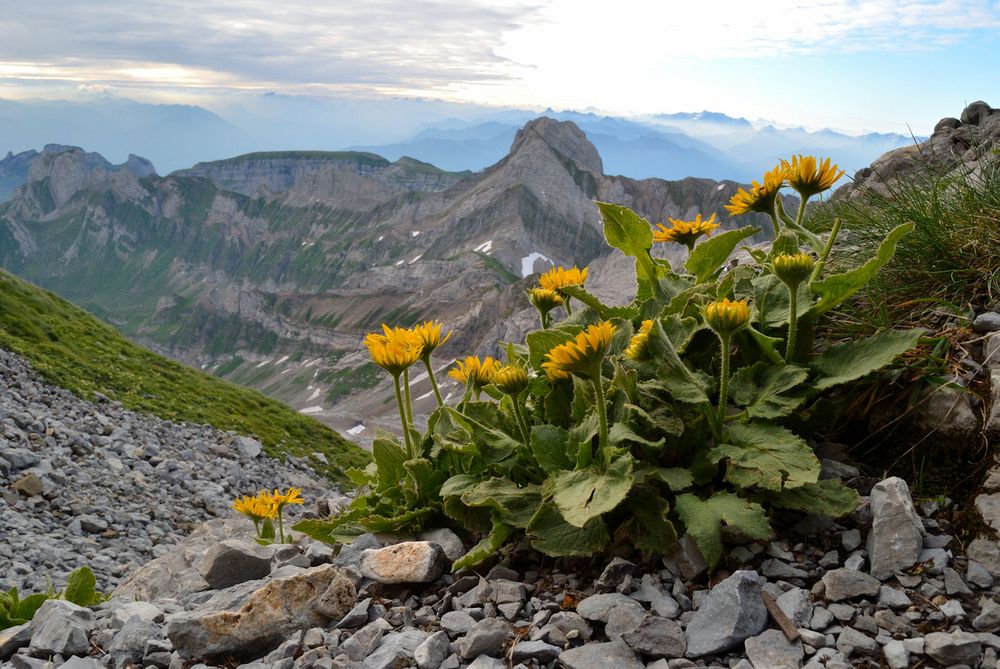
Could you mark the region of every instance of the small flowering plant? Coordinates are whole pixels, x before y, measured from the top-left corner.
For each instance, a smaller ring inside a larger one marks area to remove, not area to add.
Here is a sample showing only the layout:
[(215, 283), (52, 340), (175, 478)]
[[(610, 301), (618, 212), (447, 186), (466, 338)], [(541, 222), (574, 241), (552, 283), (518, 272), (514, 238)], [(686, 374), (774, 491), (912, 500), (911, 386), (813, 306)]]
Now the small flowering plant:
[[(277, 487), (271, 492), (265, 490), (259, 491), (255, 496), (241, 496), (234, 501), (232, 508), (252, 521), (255, 527), (257, 542), (263, 545), (271, 544), (276, 542), (285, 543), (283, 516), (282, 510), (289, 505), (303, 505), (304, 501), (301, 496), (301, 488), (291, 487), (283, 494)], [(277, 534), (275, 530), (275, 520), (277, 520)]]
[[(726, 208), (734, 216), (757, 211), (770, 216), (774, 235), (768, 249), (746, 248), (748, 260), (731, 269), (728, 261), (740, 244), (761, 230), (752, 225), (723, 231), (713, 216), (653, 226), (626, 207), (598, 201), (607, 243), (635, 259), (637, 290), (632, 304), (608, 307), (586, 290), (587, 268), (553, 268), (526, 295), (538, 312), (541, 328), (528, 334), (525, 342), (502, 345), (506, 362), (467, 356), (448, 373), (466, 386), (466, 394), (454, 408), (439, 400), (423, 435), (414, 429), (408, 401), (398, 388), (409, 367), (422, 359), (430, 374), (430, 344), (415, 330), (385, 327), (365, 340), (374, 361), (394, 378), (404, 439), (380, 431), (373, 442), (373, 464), (350, 475), (363, 490), (347, 511), (332, 519), (301, 521), (295, 528), (323, 541), (346, 542), (363, 532), (410, 530), (447, 523), (482, 540), (453, 565), (456, 570), (486, 560), (507, 543), (523, 540), (549, 556), (588, 556), (624, 543), (648, 556), (670, 552), (681, 534), (688, 534), (713, 568), (723, 556), (723, 532), (759, 541), (771, 535), (769, 512), (780, 507), (839, 517), (856, 507), (858, 494), (835, 481), (819, 480), (820, 463), (800, 431), (813, 405), (827, 389), (862, 378), (917, 344), (921, 331), (886, 331), (867, 339), (817, 345), (813, 334), (818, 321), (864, 286), (891, 257), (910, 224), (893, 229), (870, 260), (854, 269), (826, 276), (825, 265), (840, 225), (823, 238), (801, 225), (809, 198), (831, 187), (842, 172), (825, 160), (797, 156), (776, 166), (748, 189), (740, 189)], [(682, 268), (650, 254), (654, 243), (680, 244), (689, 251)], [(779, 194), (787, 185), (799, 193), (800, 205), (795, 219), (785, 214)]]

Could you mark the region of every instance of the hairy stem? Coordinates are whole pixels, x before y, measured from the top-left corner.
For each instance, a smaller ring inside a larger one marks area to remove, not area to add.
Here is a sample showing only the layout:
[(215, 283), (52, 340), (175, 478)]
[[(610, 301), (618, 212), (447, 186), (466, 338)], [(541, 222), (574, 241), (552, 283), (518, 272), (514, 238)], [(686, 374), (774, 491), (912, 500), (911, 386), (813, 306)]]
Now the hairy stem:
[(785, 363), (791, 363), (794, 357), (797, 340), (797, 300), (798, 284), (794, 285), (788, 285), (789, 295), (789, 320), (788, 333), (786, 345), (785, 358)]
[(530, 449), (530, 434), (521, 404), (521, 399), (524, 393), (520, 393), (514, 396), (511, 396), (515, 417), (519, 427), (525, 447)]
[(412, 410), (410, 386), (408, 368), (403, 371), (403, 381), (405, 401), (406, 411), (406, 419), (408, 424), (411, 425), (413, 421), (412, 416)]
[(279, 532), (279, 542), (283, 544), (285, 541), (283, 530), (283, 524), (282, 511), (280, 506), (277, 511), (277, 516)]
[(566, 311), (567, 317), (567, 318), (571, 316), (572, 312), (570, 304), (570, 300), (569, 296), (565, 296), (564, 301), (564, 306)]
[(608, 445), (608, 423), (606, 403), (600, 371), (599, 363), (591, 379), (595, 394), (599, 423), (599, 447), (603, 463), (606, 467), (609, 464), (610, 456)]
[(427, 370), (432, 387), (439, 407), (443, 406), (444, 402), (431, 365), (430, 356), (424, 356), (423, 361)]
[(780, 227), (778, 217), (776, 213), (772, 210), (770, 213), (769, 211), (774, 231), (775, 240), (780, 234)]
[(730, 345), (731, 335), (727, 334), (719, 334), (721, 345), (721, 359), (720, 382), (718, 409), (718, 419), (720, 426), (726, 418), (728, 399), (730, 366)]
[(810, 278), (810, 283), (817, 281), (825, 268), (826, 263), (842, 225), (842, 220), (837, 217), (832, 228), (826, 245), (818, 261), (815, 266), (812, 274)]
[(400, 379), (398, 375), (394, 375), (394, 383), (395, 395), (403, 433), (404, 441), (409, 459), (413, 459), (413, 455), (408, 426), (400, 385)]
[(801, 227), (805, 212), (808, 199), (807, 197), (800, 197), (800, 202), (797, 214), (795, 221), (796, 227)]

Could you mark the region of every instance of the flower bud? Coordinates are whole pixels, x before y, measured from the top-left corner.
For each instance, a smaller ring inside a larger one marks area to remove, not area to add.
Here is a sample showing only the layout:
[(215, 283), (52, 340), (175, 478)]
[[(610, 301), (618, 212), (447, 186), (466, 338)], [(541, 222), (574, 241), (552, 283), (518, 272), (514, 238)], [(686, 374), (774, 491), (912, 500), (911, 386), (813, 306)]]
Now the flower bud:
[(809, 254), (803, 253), (795, 254), (779, 254), (773, 260), (774, 273), (788, 286), (796, 287), (810, 276), (816, 263)]
[(547, 313), (556, 307), (562, 305), (564, 301), (563, 297), (554, 289), (542, 288), (535, 287), (528, 291), (529, 300), (540, 312)]
[(710, 303), (705, 307), (705, 319), (708, 325), (719, 335), (729, 335), (745, 327), (750, 322), (750, 311), (746, 300), (732, 301), (725, 297), (723, 300)]
[(648, 350), (648, 338), (653, 322), (650, 318), (643, 321), (639, 330), (631, 339), (624, 353), (629, 358), (636, 361), (642, 361), (649, 360), (651, 357)]
[(493, 382), (503, 393), (514, 396), (518, 395), (528, 387), (529, 379), (527, 372), (524, 368), (517, 365), (507, 365), (495, 373), (493, 377)]

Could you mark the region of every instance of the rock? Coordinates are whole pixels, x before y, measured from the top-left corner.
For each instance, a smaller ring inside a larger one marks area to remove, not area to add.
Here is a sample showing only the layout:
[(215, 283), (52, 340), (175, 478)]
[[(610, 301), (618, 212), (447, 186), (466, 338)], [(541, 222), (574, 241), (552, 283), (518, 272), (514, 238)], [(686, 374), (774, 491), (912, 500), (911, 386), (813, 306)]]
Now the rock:
[(878, 597), (878, 604), (881, 606), (896, 609), (901, 609), (906, 608), (912, 605), (912, 601), (906, 593), (890, 586), (883, 585), (879, 588)]
[(95, 625), (95, 617), (90, 609), (78, 606), (65, 600), (49, 599), (42, 604), (30, 622), (31, 632), (31, 640), (29, 646), (34, 653), (60, 654), (64, 656), (75, 655), (86, 655), (90, 649), (89, 636)]
[(45, 485), (40, 477), (33, 473), (28, 473), (17, 480), (9, 487), (27, 497), (42, 495), (45, 489)]
[(445, 570), (447, 559), (440, 544), (424, 541), (408, 541), (376, 549), (370, 549), (361, 553), (360, 571), (366, 577), (381, 583), (427, 583), (436, 580)]
[(245, 459), (253, 459), (258, 457), (261, 453), (263, 448), (261, 442), (254, 438), (243, 436), (237, 436), (233, 441), (240, 456)]
[(1000, 548), (997, 543), (988, 539), (978, 538), (969, 543), (966, 549), (966, 553), (969, 558), (977, 562), (988, 571), (991, 576), (995, 578), (1000, 578)]
[(855, 653), (859, 653), (869, 655), (877, 655), (879, 651), (879, 645), (875, 640), (863, 633), (851, 627), (846, 627), (840, 634), (837, 640), (836, 647), (838, 651), (849, 657)]
[(64, 663), (60, 665), (60, 669), (104, 669), (104, 665), (96, 659), (91, 657), (83, 657), (75, 656), (70, 658)]
[(987, 569), (977, 561), (970, 559), (967, 564), (966, 579), (970, 583), (981, 589), (988, 589), (992, 586), (994, 581), (993, 577)]
[(441, 617), (440, 624), (443, 630), (453, 637), (463, 635), (469, 631), (476, 622), (469, 614), (463, 611), (449, 611)]
[(676, 576), (689, 581), (696, 578), (707, 570), (707, 563), (694, 541), (686, 534), (676, 543), (674, 552), (663, 560), (665, 566)]
[(883, 581), (896, 572), (914, 565), (919, 559), (923, 546), (924, 531), (922, 522), (913, 505), (906, 482), (898, 477), (891, 477), (880, 482), (873, 487), (871, 494), (871, 507), (873, 522), (866, 546), (869, 558), (871, 575)]
[(638, 566), (631, 562), (619, 557), (615, 557), (608, 563), (595, 583), (596, 589), (604, 592), (616, 590), (623, 581), (626, 576), (630, 576), (635, 577), (639, 575), (639, 570)]
[(408, 660), (413, 660), (415, 650), (430, 636), (426, 632), (415, 629), (405, 629), (397, 633), (391, 633), (383, 636), (376, 650), (364, 659), (363, 663), (364, 669), (394, 669), (401, 666), (405, 666)]
[(776, 602), (782, 611), (791, 621), (795, 627), (807, 627), (814, 611), (810, 593), (806, 590), (801, 588), (792, 588), (776, 598)]
[(898, 640), (892, 640), (883, 647), (883, 656), (890, 669), (907, 669), (909, 666), (909, 652), (904, 644)]
[(377, 618), (360, 629), (340, 645), (340, 650), (352, 660), (359, 661), (363, 660), (374, 652), (386, 632), (391, 631), (392, 627), (384, 618)]
[(566, 669), (605, 669), (613, 667), (615, 669), (644, 669), (644, 665), (637, 659), (633, 650), (623, 640), (604, 643), (591, 643), (575, 648), (563, 651), (558, 658), (559, 663)]
[(511, 658), (515, 662), (521, 662), (534, 660), (541, 664), (547, 663), (557, 658), (563, 650), (560, 647), (540, 641), (523, 641), (514, 645)]
[(462, 658), (469, 660), (483, 654), (498, 656), (507, 640), (512, 634), (512, 630), (508, 624), (496, 618), (486, 618), (481, 621), (477, 622), (458, 643), (458, 652)]
[(961, 577), (958, 572), (950, 568), (945, 568), (943, 572), (946, 594), (953, 596), (956, 595), (965, 595), (970, 596), (973, 594)]
[(615, 606), (609, 611), (607, 622), (605, 625), (605, 634), (610, 641), (620, 640), (622, 635), (635, 630), (643, 620), (646, 614), (644, 609), (639, 605), (638, 608), (631, 606)]
[(767, 613), (761, 598), (763, 580), (756, 572), (739, 570), (717, 585), (709, 592), (704, 602), (689, 622), (685, 633), (688, 657), (697, 657), (730, 649), (750, 637), (761, 633), (767, 624)]
[(640, 624), (631, 632), (626, 633), (621, 637), (633, 650), (643, 655), (654, 658), (666, 657), (671, 658), (684, 657), (686, 650), (686, 641), (681, 627), (677, 622), (653, 615), (646, 615)]
[(360, 627), (368, 622), (369, 618), (369, 609), (373, 599), (369, 597), (358, 602), (335, 626), (340, 629), (351, 629)]
[(474, 660), (466, 669), (507, 669), (508, 666), (506, 662), (498, 658), (496, 658), (486, 655), (481, 655)]
[(825, 596), (828, 601), (835, 602), (866, 596), (875, 596), (879, 594), (881, 585), (878, 579), (863, 572), (843, 568), (828, 571), (822, 579), (825, 589)]
[(118, 631), (105, 649), (110, 655), (116, 667), (140, 664), (143, 657), (147, 640), (158, 637), (161, 629), (160, 625), (134, 617), (124, 624), (122, 628)]
[(974, 619), (972, 624), (974, 629), (981, 632), (987, 632), (994, 633), (1000, 630), (1000, 604), (986, 596), (980, 599), (980, 614)]
[(571, 640), (577, 640), (585, 643), (591, 639), (592, 631), (590, 626), (583, 617), (576, 613), (568, 611), (561, 611), (552, 615), (546, 625), (538, 631), (538, 636), (532, 639), (540, 638), (556, 645), (564, 646)]
[(606, 593), (593, 595), (582, 600), (577, 605), (576, 612), (582, 617), (587, 620), (607, 623), (609, 615), (612, 609), (619, 606), (628, 607), (641, 614), (645, 612), (644, 608), (637, 602), (631, 598), (621, 593)]
[(745, 643), (745, 651), (747, 657), (755, 668), (767, 667), (771, 669), (798, 669), (804, 656), (804, 650), (800, 641), (790, 642), (780, 630), (769, 629), (757, 636), (748, 638)]
[(0, 630), (0, 661), (6, 660), (20, 648), (28, 646), (32, 635), (30, 623), (19, 625)]
[(987, 311), (978, 315), (973, 319), (972, 326), (974, 332), (981, 334), (1000, 331), (1000, 313), (993, 311)]
[(925, 635), (924, 653), (944, 666), (964, 664), (973, 665), (977, 663), (981, 652), (981, 643), (978, 637), (971, 633), (963, 631), (950, 632), (952, 633), (936, 632)]
[(362, 555), (366, 550), (382, 548), (382, 544), (375, 535), (370, 533), (358, 536), (351, 544), (342, 545), (338, 554), (332, 561), (333, 565), (339, 567), (346, 567), (348, 566), (359, 567)]
[(331, 621), (340, 620), (353, 605), (356, 595), (353, 583), (330, 564), (303, 570), (285, 578), (274, 578), (255, 591), (235, 610), (221, 609), (210, 600), (196, 610), (173, 614), (167, 619), (166, 634), (177, 650), (185, 657), (207, 657), (224, 655), (247, 656), (252, 653), (278, 644), (291, 632), (318, 626), (325, 626)]
[(429, 636), (418, 646), (413, 650), (413, 658), (419, 669), (437, 669), (450, 653), (450, 643), (447, 632), (439, 631)]
[(452, 562), (456, 561), (465, 554), (465, 548), (461, 539), (452, 530), (445, 528), (422, 531), (418, 536), (419, 540), (438, 544), (442, 549), (447, 559)]
[(230, 539), (211, 546), (197, 567), (200, 574), (212, 589), (222, 589), (251, 580), (256, 580), (269, 576), (271, 569), (271, 560), (274, 553), (273, 547), (260, 545), (249, 541), (237, 539)]

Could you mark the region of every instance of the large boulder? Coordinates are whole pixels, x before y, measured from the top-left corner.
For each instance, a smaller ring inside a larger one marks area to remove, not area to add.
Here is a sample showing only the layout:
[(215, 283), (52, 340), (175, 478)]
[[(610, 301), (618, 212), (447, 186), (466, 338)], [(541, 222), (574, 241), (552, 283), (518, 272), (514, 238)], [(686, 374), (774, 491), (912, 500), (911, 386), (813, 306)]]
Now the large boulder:
[(364, 576), (381, 583), (421, 583), (432, 582), (442, 575), (447, 564), (447, 559), (441, 546), (437, 542), (421, 541), (407, 541), (376, 549), (365, 550), (361, 555), (360, 570)]
[(211, 546), (199, 562), (197, 568), (200, 575), (212, 589), (223, 589), (239, 583), (266, 577), (271, 572), (271, 562), (274, 551), (274, 546), (264, 546), (243, 539), (230, 539)]
[(898, 477), (891, 477), (876, 484), (871, 491), (871, 508), (873, 523), (867, 541), (867, 550), (870, 562), (870, 573), (877, 578), (883, 580), (891, 576), (897, 571), (909, 568), (918, 562), (923, 547), (924, 527), (915, 509), (906, 482)]
[[(326, 626), (341, 619), (353, 606), (357, 594), (352, 581), (330, 564), (299, 571), (287, 577), (271, 579), (249, 594), (236, 597), (223, 591), (194, 610), (170, 615), (167, 620), (166, 635), (184, 657), (209, 657), (227, 655), (246, 657), (270, 649), (285, 640), (293, 631)], [(240, 584), (233, 589), (245, 594), (247, 584)]]
[(37, 610), (30, 624), (31, 628), (30, 648), (34, 653), (70, 655), (86, 655), (90, 649), (89, 637), (95, 626), (95, 616), (91, 610), (61, 599), (49, 599)]
[(767, 626), (767, 612), (761, 596), (764, 579), (754, 571), (739, 570), (713, 588), (688, 624), (686, 631), (687, 657), (698, 657), (731, 649), (750, 637), (760, 634)]

